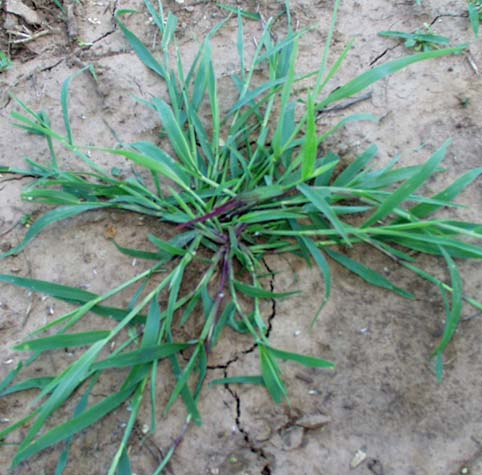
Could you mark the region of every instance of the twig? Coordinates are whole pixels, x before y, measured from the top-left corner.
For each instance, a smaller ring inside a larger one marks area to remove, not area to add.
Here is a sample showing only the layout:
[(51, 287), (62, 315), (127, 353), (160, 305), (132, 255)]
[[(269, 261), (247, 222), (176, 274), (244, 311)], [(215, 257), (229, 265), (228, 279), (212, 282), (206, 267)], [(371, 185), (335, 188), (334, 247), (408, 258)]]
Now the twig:
[(344, 110), (360, 102), (370, 99), (372, 96), (372, 92), (368, 92), (353, 99), (329, 108), (325, 108), (319, 111), (318, 112), (318, 116), (319, 115), (326, 113), (335, 112)]
[(77, 40), (79, 34), (78, 29), (77, 19), (75, 9), (75, 3), (69, 1), (66, 6), (66, 22), (68, 38), (71, 43)]
[(17, 225), (21, 224), (22, 220), (22, 218), (19, 219), (19, 220), (14, 223), (9, 227), (5, 230), (0, 233), (0, 237), (1, 237), (11, 232)]
[(25, 38), (10, 41), (9, 43), (12, 44), (22, 44), (30, 42), (35, 40), (50, 33), (50, 31), (48, 30), (42, 30), (42, 31), (29, 35), (28, 35), (24, 33), (12, 31), (8, 31), (9, 34), (12, 34), (18, 36), (22, 36)]
[(465, 56), (470, 66), (474, 72), (478, 77), (479, 74), (479, 70), (473, 58), (472, 54), (468, 51)]
[(461, 321), (469, 321), (480, 316), (482, 316), (482, 312), (478, 312), (461, 319), (463, 320)]

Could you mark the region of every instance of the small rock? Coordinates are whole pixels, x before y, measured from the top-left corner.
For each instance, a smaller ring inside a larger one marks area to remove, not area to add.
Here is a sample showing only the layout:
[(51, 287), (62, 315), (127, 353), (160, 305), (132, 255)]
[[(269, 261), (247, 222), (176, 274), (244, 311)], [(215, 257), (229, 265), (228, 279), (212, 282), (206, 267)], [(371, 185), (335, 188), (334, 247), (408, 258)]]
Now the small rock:
[(12, 14), (6, 13), (4, 22), (3, 26), (5, 30), (11, 30), (13, 31), (17, 29), (19, 25), (19, 20), (17, 16)]
[(361, 449), (358, 449), (355, 454), (351, 461), (350, 465), (351, 469), (353, 469), (357, 468), (360, 464), (364, 462), (367, 457), (367, 455), (365, 451)]
[(42, 19), (35, 11), (18, 0), (7, 0), (5, 7), (6, 12), (20, 17), (24, 20), (29, 24), (34, 25), (38, 25), (42, 23)]
[(251, 430), (254, 440), (258, 443), (264, 442), (268, 440), (269, 440), (272, 435), (272, 430), (269, 424), (265, 421), (261, 420), (256, 423), (255, 427)]
[(284, 430), (272, 438), (271, 441), (275, 446), (282, 450), (286, 451), (290, 451), (294, 450), (298, 448), (302, 445), (304, 437), (304, 429), (299, 426), (292, 426), (285, 430)]
[(331, 420), (331, 417), (323, 414), (317, 413), (311, 414), (306, 414), (296, 420), (296, 425), (304, 428), (309, 430), (318, 429), (332, 421)]

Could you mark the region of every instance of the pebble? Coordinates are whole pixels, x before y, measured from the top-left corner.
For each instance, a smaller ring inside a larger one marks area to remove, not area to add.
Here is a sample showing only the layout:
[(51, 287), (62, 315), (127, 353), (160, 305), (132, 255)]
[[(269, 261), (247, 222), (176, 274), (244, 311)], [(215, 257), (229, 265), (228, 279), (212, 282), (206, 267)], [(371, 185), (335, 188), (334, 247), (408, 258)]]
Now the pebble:
[(351, 469), (354, 469), (364, 462), (367, 457), (367, 455), (365, 451), (361, 449), (358, 449), (355, 454), (351, 461), (350, 465)]
[(296, 425), (304, 428), (309, 430), (318, 429), (332, 421), (331, 420), (331, 417), (323, 414), (317, 413), (311, 414), (306, 414), (296, 420)]

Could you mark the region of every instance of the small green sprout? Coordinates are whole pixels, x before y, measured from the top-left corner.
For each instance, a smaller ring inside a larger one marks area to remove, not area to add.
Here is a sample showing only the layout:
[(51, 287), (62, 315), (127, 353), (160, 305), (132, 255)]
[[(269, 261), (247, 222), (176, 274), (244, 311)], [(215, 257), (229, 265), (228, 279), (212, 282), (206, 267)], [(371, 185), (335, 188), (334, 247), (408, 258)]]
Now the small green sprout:
[(401, 40), (404, 40), (404, 46), (409, 49), (412, 49), (418, 52), (424, 52), (433, 51), (441, 48), (446, 47), (450, 44), (450, 39), (444, 36), (436, 35), (430, 25), (424, 22), (424, 29), (418, 29), (413, 33), (409, 33), (397, 31), (383, 31), (378, 33), (379, 36), (393, 38)]
[(469, 0), (468, 7), (468, 13), (472, 29), (476, 37), (478, 38), (479, 26), (482, 21), (482, 0)]
[(10, 59), (7, 55), (7, 54), (0, 50), (0, 73), (5, 71), (9, 69), (12, 65), (12, 61)]
[(20, 221), (20, 222), (24, 227), (29, 228), (32, 224), (34, 220), (34, 219), (32, 215), (27, 213), (28, 214), (23, 215)]

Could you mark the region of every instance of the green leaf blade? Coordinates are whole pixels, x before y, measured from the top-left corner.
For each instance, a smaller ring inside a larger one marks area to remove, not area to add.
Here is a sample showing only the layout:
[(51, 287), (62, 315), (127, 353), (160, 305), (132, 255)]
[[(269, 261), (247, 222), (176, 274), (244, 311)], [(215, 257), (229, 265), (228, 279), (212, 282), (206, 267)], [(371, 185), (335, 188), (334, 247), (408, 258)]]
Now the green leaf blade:
[(381, 204), (373, 214), (363, 223), (362, 227), (367, 227), (387, 217), (398, 205), (407, 200), (411, 193), (412, 193), (428, 180), (430, 176), (434, 173), (438, 166), (445, 157), (450, 141), (446, 141), (432, 156), (422, 167), (419, 172), (406, 181), (394, 192), (386, 199)]

